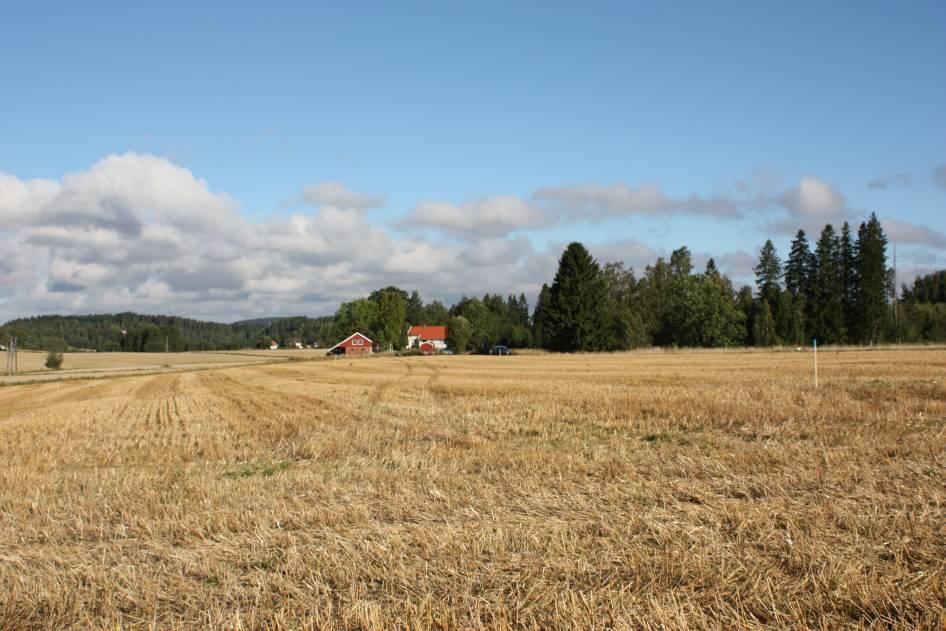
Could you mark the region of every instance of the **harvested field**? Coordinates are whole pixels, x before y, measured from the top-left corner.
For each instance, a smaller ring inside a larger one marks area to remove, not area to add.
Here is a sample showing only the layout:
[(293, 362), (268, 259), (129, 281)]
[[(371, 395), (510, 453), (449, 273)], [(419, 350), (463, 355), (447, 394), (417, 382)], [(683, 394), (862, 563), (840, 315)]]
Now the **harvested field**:
[[(236, 361), (261, 361), (278, 355), (267, 355), (257, 351), (243, 351), (241, 352), (191, 352), (169, 353), (75, 352), (63, 353), (64, 359), (62, 370), (54, 372), (65, 373), (76, 371), (115, 371), (162, 367), (167, 365), (174, 367), (206, 366), (215, 364), (232, 363)], [(18, 368), (21, 373), (38, 372), (52, 372), (45, 368), (46, 353), (34, 351), (18, 351)]]
[(812, 388), (810, 352), (643, 352), (611, 355), (387, 358), (252, 365), (190, 372), (0, 388), (0, 628), (188, 628), (257, 629), (525, 628), (529, 629), (944, 628), (946, 612), (946, 349), (820, 352), (821, 388)]
[[(324, 351), (317, 355), (311, 351), (296, 351), (292, 356), (288, 353), (279, 354), (268, 351), (221, 351), (165, 353), (79, 352), (63, 353), (64, 360), (61, 370), (50, 370), (45, 367), (46, 353), (37, 351), (21, 351), (17, 355), (18, 370), (15, 376), (0, 375), (0, 385), (35, 381), (116, 376), (127, 374), (165, 372), (234, 366), (258, 363), (285, 361), (291, 357), (301, 359), (324, 358)], [(5, 360), (6, 354), (0, 353)]]

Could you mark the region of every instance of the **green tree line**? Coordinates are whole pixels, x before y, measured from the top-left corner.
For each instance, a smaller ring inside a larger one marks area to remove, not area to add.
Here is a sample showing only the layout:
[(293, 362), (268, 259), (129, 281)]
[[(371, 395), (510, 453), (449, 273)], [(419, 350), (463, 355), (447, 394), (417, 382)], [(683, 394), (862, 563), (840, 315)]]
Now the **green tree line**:
[(903, 287), (901, 301), (896, 298), (894, 271), (887, 266), (887, 238), (879, 221), (873, 213), (855, 232), (846, 221), (839, 232), (830, 224), (824, 227), (813, 247), (803, 229), (796, 232), (787, 260), (783, 262), (771, 240), (764, 242), (755, 267), (755, 290), (747, 285), (735, 292), (731, 281), (720, 273), (712, 258), (702, 272), (694, 273), (690, 251), (684, 246), (645, 268), (640, 278), (620, 263), (600, 266), (580, 243), (571, 243), (563, 253), (552, 286), (543, 286), (533, 317), (533, 339), (540, 347), (558, 351), (618, 350), (651, 345), (665, 346), (806, 345), (815, 340), (822, 344), (872, 344), (884, 342), (945, 342), (946, 334), (946, 271), (916, 279), (912, 288)]
[(228, 324), (209, 322), (173, 316), (121, 313), (109, 314), (65, 316), (38, 316), (13, 320), (0, 327), (0, 342), (16, 335), (20, 348), (61, 351), (72, 349), (104, 351), (153, 352), (164, 351), (166, 347), (172, 351), (227, 350), (267, 346), (274, 341), (285, 347), (298, 340), (306, 344), (330, 345), (334, 334), (330, 318), (293, 317), (250, 320)]

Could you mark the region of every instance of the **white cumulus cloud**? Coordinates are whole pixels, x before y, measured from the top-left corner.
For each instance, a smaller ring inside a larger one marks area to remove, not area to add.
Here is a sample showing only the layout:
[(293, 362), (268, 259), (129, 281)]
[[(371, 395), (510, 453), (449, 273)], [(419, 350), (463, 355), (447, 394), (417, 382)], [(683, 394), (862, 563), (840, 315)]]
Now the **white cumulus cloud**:
[(906, 221), (894, 218), (883, 218), (882, 224), (888, 239), (899, 243), (925, 246), (937, 249), (946, 249), (946, 234), (928, 227), (911, 223)]
[(314, 206), (332, 206), (359, 209), (368, 209), (383, 206), (385, 202), (385, 195), (375, 195), (356, 192), (347, 189), (341, 181), (328, 181), (305, 187), (302, 193), (303, 199)]
[(415, 227), (435, 228), (458, 236), (491, 237), (504, 236), (514, 231), (519, 230), (540, 227), (549, 223), (548, 217), (538, 208), (516, 196), (500, 195), (475, 199), (459, 205), (442, 201), (424, 201), (418, 204), (399, 225), (406, 228)]
[(745, 201), (728, 197), (705, 197), (694, 193), (681, 197), (668, 196), (656, 183), (645, 183), (635, 187), (620, 182), (612, 185), (604, 185), (593, 183), (570, 186), (547, 187), (536, 190), (534, 197), (553, 210), (573, 219), (598, 219), (606, 217), (632, 215), (667, 215), (676, 213), (722, 217), (738, 217)]

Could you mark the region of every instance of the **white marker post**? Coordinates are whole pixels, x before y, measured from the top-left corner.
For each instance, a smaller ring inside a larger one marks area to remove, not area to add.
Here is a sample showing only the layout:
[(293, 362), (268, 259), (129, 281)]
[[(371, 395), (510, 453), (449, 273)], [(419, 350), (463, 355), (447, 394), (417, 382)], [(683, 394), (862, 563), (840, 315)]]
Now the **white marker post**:
[(813, 338), (814, 358), (814, 382), (816, 390), (818, 387), (818, 373), (817, 350), (817, 340)]

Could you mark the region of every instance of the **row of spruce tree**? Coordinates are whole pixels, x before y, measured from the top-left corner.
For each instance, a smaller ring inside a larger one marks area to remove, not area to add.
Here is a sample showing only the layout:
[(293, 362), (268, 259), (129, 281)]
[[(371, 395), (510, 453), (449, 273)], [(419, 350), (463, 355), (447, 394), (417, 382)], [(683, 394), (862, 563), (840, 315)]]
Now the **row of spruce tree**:
[(614, 350), (654, 344), (664, 346), (803, 345), (816, 340), (824, 344), (872, 344), (885, 341), (946, 341), (946, 307), (925, 301), (918, 296), (936, 296), (940, 285), (934, 280), (917, 279), (914, 290), (903, 288), (904, 304), (897, 302), (894, 271), (887, 266), (887, 238), (877, 217), (873, 213), (854, 233), (846, 221), (838, 232), (830, 223), (823, 228), (813, 248), (804, 230), (796, 232), (787, 260), (783, 262), (770, 239), (763, 244), (755, 270), (756, 292), (746, 285), (737, 292), (711, 259), (702, 273), (694, 273), (690, 251), (684, 246), (645, 269), (641, 279), (620, 264), (606, 264), (602, 270), (581, 243), (573, 243), (564, 251), (552, 286), (542, 286), (534, 318), (534, 335), (540, 346), (557, 351)]
[(372, 336), (384, 348), (403, 348), (407, 324), (447, 324), (450, 346), (459, 351), (486, 351), (495, 343), (517, 348), (536, 347), (557, 351), (613, 351), (653, 345), (718, 347), (748, 345), (805, 345), (816, 339), (823, 344), (872, 344), (885, 341), (946, 341), (946, 305), (923, 297), (946, 295), (935, 279), (946, 274), (917, 280), (913, 289), (903, 288), (904, 303), (895, 303), (894, 273), (887, 265), (887, 238), (877, 217), (872, 214), (855, 233), (847, 222), (838, 230), (826, 224), (813, 246), (803, 230), (797, 232), (784, 263), (770, 239), (762, 246), (755, 270), (756, 288), (745, 286), (737, 291), (711, 258), (703, 271), (695, 273), (690, 250), (685, 246), (647, 266), (640, 277), (621, 263), (606, 263), (602, 268), (581, 243), (571, 243), (561, 256), (553, 284), (543, 285), (532, 315), (525, 295), (465, 297), (449, 308), (437, 301), (425, 305), (417, 290), (409, 294), (395, 286), (373, 292), (369, 298), (342, 304), (335, 316), (335, 334), (340, 339), (357, 330)]

